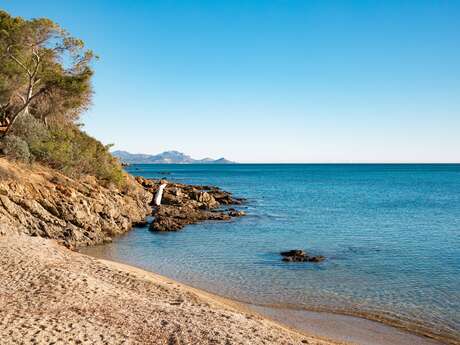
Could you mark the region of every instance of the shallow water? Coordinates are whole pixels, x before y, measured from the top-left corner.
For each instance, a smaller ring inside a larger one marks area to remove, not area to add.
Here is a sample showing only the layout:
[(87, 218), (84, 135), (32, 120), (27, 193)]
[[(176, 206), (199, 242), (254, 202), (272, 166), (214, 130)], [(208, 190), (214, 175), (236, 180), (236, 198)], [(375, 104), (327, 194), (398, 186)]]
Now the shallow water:
[[(131, 173), (148, 177), (160, 177), (188, 183), (217, 185), (249, 200), (244, 208), (249, 215), (229, 222), (211, 222), (190, 226), (179, 233), (154, 234), (145, 229), (136, 229), (111, 244), (96, 248), (89, 248), (84, 252), (138, 266), (225, 296), (260, 305), (271, 305), (337, 312), (379, 319), (423, 333), (460, 340), (460, 165), (134, 165), (128, 168)], [(301, 247), (314, 254), (326, 255), (327, 260), (321, 264), (304, 263), (291, 265), (280, 261), (279, 251)]]

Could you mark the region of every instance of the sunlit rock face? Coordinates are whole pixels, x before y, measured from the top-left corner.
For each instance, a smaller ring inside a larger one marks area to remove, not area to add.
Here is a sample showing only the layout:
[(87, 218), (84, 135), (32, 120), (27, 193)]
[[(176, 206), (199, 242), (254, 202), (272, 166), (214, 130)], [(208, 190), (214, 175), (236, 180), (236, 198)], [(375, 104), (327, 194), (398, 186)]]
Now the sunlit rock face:
[(93, 177), (86, 177), (78, 180), (69, 178), (51, 169), (36, 165), (32, 166), (18, 165), (0, 158), (0, 221), (4, 226), (0, 229), (0, 233), (16, 232), (36, 236), (55, 239), (69, 247), (86, 246), (110, 241), (113, 236), (128, 231), (134, 223), (141, 222), (151, 213), (150, 202), (153, 196), (141, 187), (134, 179), (129, 176), (126, 186), (121, 189), (113, 187), (103, 187)]

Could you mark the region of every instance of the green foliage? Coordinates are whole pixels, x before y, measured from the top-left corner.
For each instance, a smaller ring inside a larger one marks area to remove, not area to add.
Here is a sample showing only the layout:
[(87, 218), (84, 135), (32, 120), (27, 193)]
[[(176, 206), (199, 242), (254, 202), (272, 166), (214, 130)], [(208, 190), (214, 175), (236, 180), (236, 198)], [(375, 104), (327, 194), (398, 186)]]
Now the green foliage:
[(49, 132), (47, 127), (45, 126), (43, 122), (37, 119), (29, 114), (24, 114), (19, 117), (12, 128), (11, 134), (24, 139), (27, 143), (30, 146), (39, 141), (44, 140), (49, 136)]
[(13, 135), (9, 135), (4, 137), (2, 141), (3, 152), (4, 152), (6, 156), (10, 159), (28, 163), (31, 157), (30, 154), (29, 147), (26, 141), (19, 137)]
[(107, 148), (101, 143), (80, 130), (75, 126), (66, 127), (54, 126), (49, 130), (49, 135), (46, 139), (32, 143), (30, 147), (30, 151), (38, 161), (43, 162), (55, 169), (57, 169), (70, 176), (74, 177), (80, 175), (87, 174), (95, 176), (99, 180), (105, 183), (113, 183), (119, 186), (123, 184), (124, 180), (124, 175), (121, 167), (117, 160), (109, 153)]
[(86, 50), (82, 40), (72, 37), (63, 29), (51, 20), (44, 18), (27, 20), (20, 17), (12, 17), (6, 12), (0, 10), (0, 120), (4, 122), (7, 118), (11, 124), (7, 129), (7, 133), (14, 125), (15, 119), (24, 113), (28, 113), (45, 122), (53, 121), (62, 123), (73, 122), (91, 103), (92, 92), (91, 79), (93, 72), (91, 68), (91, 63), (95, 57), (91, 50)]
[(7, 12), (0, 10), (0, 128), (4, 128), (0, 134), (0, 149), (9, 158), (26, 162), (34, 160), (59, 170), (72, 177), (87, 174), (95, 176), (98, 180), (108, 184), (113, 183), (121, 187), (125, 179), (120, 163), (108, 153), (108, 147), (81, 131), (76, 123), (81, 113), (87, 109), (91, 102), (92, 92), (91, 78), (93, 74), (91, 63), (95, 57), (91, 50), (86, 50), (83, 41), (73, 37), (53, 21), (43, 18), (27, 20), (20, 17), (12, 17)]

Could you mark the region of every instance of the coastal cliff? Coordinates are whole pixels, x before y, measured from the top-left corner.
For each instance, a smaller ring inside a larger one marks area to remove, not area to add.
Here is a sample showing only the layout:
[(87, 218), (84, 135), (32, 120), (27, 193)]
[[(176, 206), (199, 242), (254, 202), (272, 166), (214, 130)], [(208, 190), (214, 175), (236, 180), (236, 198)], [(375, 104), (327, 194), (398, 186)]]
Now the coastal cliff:
[(130, 176), (126, 176), (126, 183), (123, 187), (103, 186), (94, 178), (89, 176), (79, 179), (72, 179), (52, 169), (37, 164), (29, 165), (14, 163), (4, 159), (0, 159), (0, 234), (21, 233), (28, 235), (54, 239), (70, 248), (97, 244), (109, 241), (114, 236), (128, 231), (135, 223), (143, 221), (151, 212), (150, 202), (152, 198), (152, 194), (146, 191)]

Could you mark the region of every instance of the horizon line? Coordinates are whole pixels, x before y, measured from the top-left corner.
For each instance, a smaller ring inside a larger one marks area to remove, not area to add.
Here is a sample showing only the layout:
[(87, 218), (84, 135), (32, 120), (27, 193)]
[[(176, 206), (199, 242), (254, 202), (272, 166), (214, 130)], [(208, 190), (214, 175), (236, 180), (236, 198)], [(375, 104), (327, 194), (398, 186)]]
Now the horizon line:
[(253, 163), (249, 162), (245, 162), (241, 163), (237, 162), (234, 164), (460, 164), (460, 162), (432, 162), (424, 161), (418, 162), (396, 161), (361, 161), (363, 162), (357, 161), (344, 162), (336, 161), (332, 161), (330, 162), (261, 162), (259, 163), (255, 162)]

